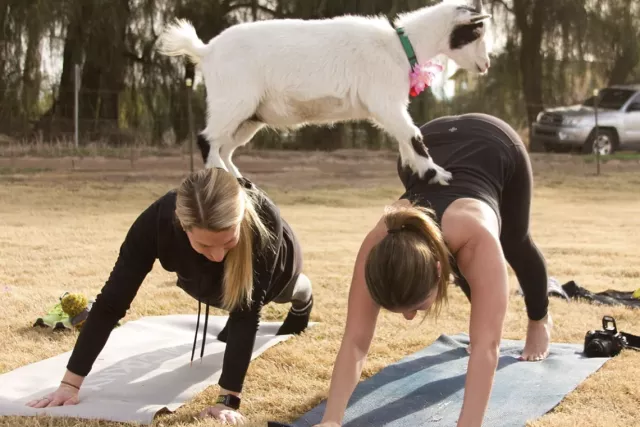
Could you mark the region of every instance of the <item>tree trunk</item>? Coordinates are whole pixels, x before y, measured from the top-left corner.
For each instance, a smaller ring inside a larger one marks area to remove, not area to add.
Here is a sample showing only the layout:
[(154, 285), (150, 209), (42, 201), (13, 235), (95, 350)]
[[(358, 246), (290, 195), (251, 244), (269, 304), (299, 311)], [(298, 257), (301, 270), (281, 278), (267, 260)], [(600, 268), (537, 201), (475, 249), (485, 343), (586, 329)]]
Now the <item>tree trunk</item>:
[(88, 26), (86, 25), (91, 13), (93, 0), (76, 0), (66, 28), (66, 33), (63, 51), (62, 71), (56, 99), (50, 109), (41, 117), (37, 127), (44, 132), (47, 138), (53, 133), (63, 132), (68, 133), (73, 131), (74, 123), (75, 64), (81, 64), (85, 39)]
[(89, 125), (96, 131), (118, 129), (119, 111), (119, 97), (124, 87), (124, 82), (126, 67), (126, 32), (130, 17), (129, 0), (108, 1), (100, 1), (101, 7), (95, 9), (92, 28), (88, 38), (87, 46), (94, 47), (86, 50), (86, 61), (82, 72), (81, 109), (81, 120), (93, 120), (93, 125), (85, 121), (85, 126)]
[(527, 112), (527, 117), (529, 125), (534, 122), (537, 114), (543, 108), (542, 93), (542, 81), (543, 73), (541, 47), (542, 47), (543, 27), (543, 22), (546, 0), (514, 0), (514, 9), (516, 13), (516, 19), (521, 35), (520, 65), (523, 81), (522, 80)]
[[(42, 34), (42, 30), (41, 21), (37, 18), (28, 24), (27, 44), (22, 77), (22, 116), (28, 121), (33, 118), (33, 115), (37, 112), (38, 96), (40, 92), (41, 78), (40, 63), (40, 42)], [(25, 123), (25, 129), (28, 129), (28, 123)]]
[(616, 45), (620, 46), (619, 52), (609, 75), (608, 85), (620, 84), (624, 84), (640, 61), (640, 42), (638, 39), (640, 35), (635, 25), (631, 10), (631, 0), (627, 0), (625, 6), (621, 11), (624, 17), (622, 24), (617, 29)]
[(0, 48), (2, 48), (2, 51), (0, 51), (0, 93), (4, 94), (6, 90), (7, 85), (5, 80), (6, 66), (6, 61), (8, 50), (7, 45), (7, 41), (5, 38), (5, 30), (7, 23), (7, 18), (8, 10), (9, 6), (7, 2), (3, 2), (0, 6)]
[(608, 85), (625, 84), (627, 80), (631, 75), (636, 66), (640, 63), (640, 57), (639, 52), (640, 48), (636, 46), (635, 48), (629, 49), (625, 49), (622, 54), (618, 56), (610, 73), (608, 81)]
[[(523, 91), (527, 114), (527, 121), (530, 131), (532, 124), (535, 120), (537, 115), (543, 108), (542, 90), (543, 68), (541, 51), (543, 35), (543, 25), (548, 0), (514, 0), (514, 11), (517, 25), (521, 36), (520, 57), (520, 69), (522, 77)], [(531, 150), (539, 148), (530, 146)]]

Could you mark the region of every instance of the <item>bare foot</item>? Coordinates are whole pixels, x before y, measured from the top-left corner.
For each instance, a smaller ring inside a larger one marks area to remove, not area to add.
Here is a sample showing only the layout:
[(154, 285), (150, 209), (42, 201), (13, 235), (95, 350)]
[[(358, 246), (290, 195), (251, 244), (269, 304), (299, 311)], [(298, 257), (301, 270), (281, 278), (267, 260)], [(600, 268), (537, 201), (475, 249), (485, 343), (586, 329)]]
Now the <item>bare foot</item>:
[(548, 356), (551, 336), (551, 331), (553, 326), (553, 322), (550, 313), (546, 317), (539, 321), (533, 321), (529, 320), (525, 345), (521, 356), (519, 360), (533, 361), (537, 361), (545, 359)]

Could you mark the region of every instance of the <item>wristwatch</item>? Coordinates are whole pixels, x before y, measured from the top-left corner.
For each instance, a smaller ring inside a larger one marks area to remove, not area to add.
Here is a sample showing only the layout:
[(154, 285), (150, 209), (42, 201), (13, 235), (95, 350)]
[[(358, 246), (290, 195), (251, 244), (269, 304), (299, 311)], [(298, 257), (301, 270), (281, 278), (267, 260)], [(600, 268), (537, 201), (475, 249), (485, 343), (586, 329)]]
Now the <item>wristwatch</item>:
[(240, 406), (241, 400), (239, 397), (230, 394), (228, 395), (219, 395), (216, 401), (216, 404), (222, 404), (226, 406), (235, 410), (238, 410)]

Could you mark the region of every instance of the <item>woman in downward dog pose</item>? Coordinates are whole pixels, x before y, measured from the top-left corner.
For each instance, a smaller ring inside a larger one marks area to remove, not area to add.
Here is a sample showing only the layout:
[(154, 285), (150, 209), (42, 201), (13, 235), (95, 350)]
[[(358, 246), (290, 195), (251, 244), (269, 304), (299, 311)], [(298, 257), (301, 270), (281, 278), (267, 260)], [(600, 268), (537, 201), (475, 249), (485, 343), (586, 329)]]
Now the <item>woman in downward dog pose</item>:
[[(228, 323), (217, 338), (226, 343), (220, 380), (220, 394), (215, 404), (202, 413), (233, 424), (244, 420), (238, 411), (243, 382), (250, 363), (262, 308), (269, 302), (293, 304), (277, 335), (301, 333), (307, 326), (313, 303), (310, 280), (302, 273), (302, 255), (300, 246), (291, 228), (281, 217), (277, 208), (264, 193), (244, 178), (238, 179), (222, 169), (212, 168), (198, 171), (187, 177), (177, 190), (172, 190), (150, 205), (134, 222), (123, 243), (114, 269), (92, 308), (71, 355), (63, 380), (56, 392), (26, 404), (36, 408), (75, 404), (79, 402), (79, 390), (117, 322), (124, 316), (144, 279), (158, 258), (166, 270), (178, 273), (177, 285), (198, 301), (198, 325), (200, 325), (200, 306), (206, 304), (201, 357), (204, 351), (209, 305), (230, 311)], [(196, 327), (192, 356), (193, 360), (198, 332)]]
[(498, 362), (499, 348), (508, 300), (508, 282), (507, 263), (513, 268), (523, 291), (529, 321), (525, 345), (521, 357), (526, 361), (541, 360), (547, 356), (550, 343), (551, 318), (548, 312), (546, 261), (531, 239), (529, 224), (532, 189), (532, 170), (526, 149), (514, 130), (500, 119), (482, 114), (437, 118), (423, 126), (421, 130), (434, 160), (454, 175), (449, 187), (428, 183), (429, 176), (421, 178), (398, 164), (398, 173), (407, 192), (389, 208), (363, 241), (355, 264), (349, 298), (345, 333), (334, 367), (326, 410), (320, 427), (341, 426), (348, 401), (358, 382), (374, 332), (380, 307), (402, 315), (409, 321), (420, 311), (438, 310), (447, 297), (447, 289), (451, 271), (471, 303), (469, 359), (464, 396), (458, 427), (481, 426), (489, 399)]

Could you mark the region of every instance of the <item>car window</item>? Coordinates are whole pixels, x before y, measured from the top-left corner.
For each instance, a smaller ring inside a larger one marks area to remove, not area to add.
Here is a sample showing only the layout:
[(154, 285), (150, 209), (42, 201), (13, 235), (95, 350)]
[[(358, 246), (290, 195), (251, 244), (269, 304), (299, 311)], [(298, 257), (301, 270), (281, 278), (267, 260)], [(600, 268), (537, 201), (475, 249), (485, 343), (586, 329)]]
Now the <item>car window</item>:
[[(637, 92), (629, 89), (622, 89), (604, 88), (599, 93), (598, 107), (606, 109), (619, 109)], [(595, 97), (591, 97), (582, 104), (585, 106), (594, 106)]]
[(635, 96), (632, 100), (627, 109), (628, 112), (630, 110), (636, 112), (640, 112), (640, 108), (639, 108), (636, 106), (633, 108), (630, 107), (635, 104), (640, 104), (640, 92), (637, 92)]

